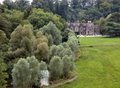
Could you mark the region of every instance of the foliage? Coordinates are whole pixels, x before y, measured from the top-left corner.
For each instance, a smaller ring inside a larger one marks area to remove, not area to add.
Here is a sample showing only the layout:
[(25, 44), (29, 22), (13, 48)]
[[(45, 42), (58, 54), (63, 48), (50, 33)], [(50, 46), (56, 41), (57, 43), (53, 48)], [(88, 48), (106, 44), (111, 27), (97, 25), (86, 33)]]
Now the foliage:
[(74, 53), (76, 58), (79, 58), (79, 41), (75, 35), (74, 33), (70, 32), (69, 34), (68, 41), (67, 42), (69, 46)]
[(14, 9), (15, 7), (15, 3), (11, 0), (4, 0), (3, 3), (6, 7), (6, 8), (10, 9)]
[(31, 56), (33, 57), (27, 57), (27, 60), (30, 66), (29, 69), (30, 69), (31, 77), (30, 84), (31, 86), (37, 83), (39, 76), (39, 61), (34, 57), (36, 56)]
[(34, 27), (34, 29), (38, 29), (44, 26), (45, 25), (46, 25), (51, 21), (60, 29), (62, 30), (64, 27), (64, 23), (58, 15), (54, 15), (53, 13), (46, 12), (41, 9), (38, 9), (34, 8), (33, 10), (32, 8), (32, 13), (31, 14), (28, 18), (28, 19), (30, 22)]
[(1, 52), (0, 53), (0, 88), (6, 88), (7, 84), (6, 86), (7, 81), (6, 83), (6, 79), (8, 76), (6, 72), (5, 73), (6, 69), (6, 65), (3, 60)]
[[(55, 46), (57, 45), (53, 45), (50, 47), (49, 58), (50, 59), (54, 57), (54, 56), (58, 56), (61, 57), (61, 58), (65, 56), (65, 55), (72, 56), (72, 60), (73, 59), (75, 58), (73, 53), (68, 44), (67, 43), (63, 45), (59, 45)], [(66, 48), (66, 46), (67, 46), (67, 47)]]
[[(11, 31), (9, 32), (11, 32), (21, 23), (23, 19), (23, 14), (24, 16), (23, 12), (22, 12), (18, 10), (7, 10), (6, 8), (4, 15), (5, 19), (6, 18), (10, 21), (11, 25)], [(10, 30), (10, 29), (9, 28), (9, 30)]]
[(32, 5), (33, 7), (37, 8), (41, 8), (48, 11), (53, 11), (54, 7), (53, 6), (54, 0), (33, 0)]
[[(51, 46), (53, 44), (57, 45), (61, 43), (62, 41), (61, 31), (56, 27), (56, 25), (51, 22), (50, 21), (47, 25), (40, 29), (42, 32), (43, 30), (43, 32), (47, 37), (48, 39), (49, 39), (49, 45)], [(51, 38), (48, 38), (49, 37), (50, 37), (51, 35), (52, 39)]]
[(12, 51), (14, 52), (12, 53), (17, 52), (18, 49), (22, 50), (21, 49), (24, 51), (24, 50), (27, 51), (28, 55), (31, 55), (32, 53), (32, 44), (34, 37), (32, 30), (32, 26), (30, 25), (23, 25), (25, 26), (20, 25), (12, 32), (11, 36), (10, 43), (11, 46), (9, 50)]
[(104, 34), (108, 34), (108, 33), (113, 31), (114, 32), (120, 31), (120, 24), (119, 20), (120, 20), (118, 17), (120, 16), (120, 13), (118, 12), (110, 14), (105, 18), (101, 18), (99, 21), (99, 24), (101, 28), (102, 33)]
[(13, 84), (15, 88), (30, 88), (28, 87), (32, 88), (32, 86), (36, 84), (38, 82), (39, 78), (39, 72), (40, 68), (39, 70), (40, 65), (39, 62), (35, 57), (36, 56), (32, 56), (30, 57), (24, 58), (20, 58), (16, 64), (15, 64), (13, 69), (12, 72)]
[(48, 59), (49, 46), (48, 45), (48, 38), (47, 40), (46, 36), (43, 35), (41, 31), (38, 31), (36, 35), (36, 40), (35, 38), (33, 46), (34, 48), (34, 53), (37, 58), (37, 59), (47, 61)]
[(3, 32), (5, 31), (0, 30), (0, 51), (7, 51), (8, 48), (7, 43), (8, 45), (8, 40), (5, 33)]
[(19, 10), (24, 11), (26, 8), (27, 10), (27, 6), (28, 8), (30, 4), (28, 0), (16, 0), (15, 3), (16, 8), (15, 6), (15, 8)]
[(118, 0), (54, 0), (56, 1), (52, 0), (33, 0), (32, 5), (34, 7), (41, 8), (45, 10), (46, 11), (50, 11), (60, 15), (63, 18), (67, 21), (75, 21), (79, 20), (81, 21), (83, 20), (88, 21), (90, 20), (95, 21), (99, 19), (100, 17), (104, 17), (111, 13), (118, 12), (120, 12), (119, 7), (120, 9), (119, 3), (120, 5), (120, 1)]
[(0, 18), (0, 30), (1, 30), (5, 32), (7, 37), (10, 37), (11, 29), (11, 24), (9, 20), (7, 20), (1, 13)]
[(28, 61), (22, 58), (20, 59), (19, 60), (16, 64), (15, 64), (13, 69), (12, 72), (13, 84), (15, 88), (28, 88), (31, 78), (31, 72), (29, 63), (27, 62)]
[(62, 58), (63, 64), (63, 74), (65, 77), (69, 76), (69, 72), (72, 71), (74, 64), (73, 66), (73, 61), (71, 56), (66, 55)]
[(50, 64), (50, 70), (51, 76), (51, 80), (55, 80), (61, 78), (61, 77), (63, 74), (63, 63), (60, 57), (56, 56), (54, 56), (51, 60), (49, 66)]
[(40, 70), (47, 70), (47, 64), (45, 62), (41, 61), (40, 64)]

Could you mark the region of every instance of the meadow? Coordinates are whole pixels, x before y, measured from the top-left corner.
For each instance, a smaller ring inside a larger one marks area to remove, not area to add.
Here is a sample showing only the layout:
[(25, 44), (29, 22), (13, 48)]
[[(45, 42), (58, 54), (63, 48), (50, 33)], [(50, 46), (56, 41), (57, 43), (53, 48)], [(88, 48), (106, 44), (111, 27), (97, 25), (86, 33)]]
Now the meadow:
[(76, 62), (76, 70), (77, 76), (78, 78), (73, 82), (69, 84), (66, 84), (62, 86), (58, 87), (59, 88), (120, 88), (120, 38), (113, 38), (95, 37), (96, 38), (90, 37), (84, 37), (80, 38), (80, 43), (81, 45), (80, 50), (81, 50), (80, 54), (81, 56), (79, 60), (77, 61)]

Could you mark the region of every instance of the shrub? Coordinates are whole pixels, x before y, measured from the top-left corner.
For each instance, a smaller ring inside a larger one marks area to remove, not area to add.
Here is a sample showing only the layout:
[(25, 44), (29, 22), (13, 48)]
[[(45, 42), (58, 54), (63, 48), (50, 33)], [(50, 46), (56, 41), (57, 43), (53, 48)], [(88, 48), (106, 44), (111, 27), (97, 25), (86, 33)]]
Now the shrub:
[(33, 45), (31, 44), (33, 44), (34, 36), (32, 30), (32, 26), (30, 25), (23, 25), (25, 26), (20, 25), (12, 32), (10, 42), (10, 46), (9, 51), (16, 52), (19, 48), (20, 50), (23, 49), (28, 53), (25, 54), (30, 55), (32, 55), (32, 52), (33, 48), (32, 50)]
[[(25, 37), (29, 39), (31, 42), (34, 37), (32, 30), (32, 26), (30, 25), (23, 25), (25, 26), (20, 25), (12, 32), (10, 42), (12, 50), (16, 50), (18, 48), (24, 47), (20, 45), (22, 45), (21, 42)], [(26, 38), (26, 40), (27, 40), (27, 39)], [(22, 41), (22, 43), (23, 43), (23, 42)], [(29, 42), (28, 41), (28, 43), (29, 43)]]
[(36, 56), (31, 56), (33, 57), (27, 57), (27, 60), (30, 66), (29, 69), (30, 69), (31, 77), (30, 84), (31, 86), (37, 83), (39, 76), (39, 61), (34, 57)]
[(1, 57), (0, 55), (0, 88), (6, 88), (6, 83), (7, 83), (5, 79), (7, 78), (7, 73), (5, 72), (6, 70), (6, 66)]
[(66, 23), (62, 20), (61, 19), (59, 16), (55, 15), (52, 13), (46, 12), (41, 9), (37, 9), (35, 8), (33, 9), (32, 10), (32, 11), (29, 17), (28, 18), (28, 19), (30, 22), (34, 27), (34, 29), (38, 29), (44, 26), (45, 25), (46, 25), (51, 21), (60, 29), (62, 30), (64, 28), (65, 24)]
[(33, 45), (34, 49), (34, 53), (37, 58), (37, 59), (47, 61), (48, 59), (49, 46), (48, 45), (48, 39), (43, 35), (41, 31), (40, 31), (38, 32), (37, 32), (35, 41), (34, 42), (34, 47)]
[(71, 56), (66, 55), (62, 58), (63, 64), (63, 73), (64, 77), (68, 77), (69, 76), (69, 72), (73, 70), (73, 65), (74, 67), (73, 61)]
[(41, 71), (44, 70), (48, 70), (46, 62), (42, 61), (41, 60), (40, 65), (39, 74), (40, 80), (42, 76)]
[(65, 43), (63, 47), (63, 44), (60, 45), (53, 45), (50, 47), (49, 56), (50, 59), (55, 56), (58, 56), (62, 58), (62, 57), (66, 55), (71, 56), (72, 56), (74, 60), (75, 57), (74, 54), (71, 50), (68, 44), (65, 45)]
[[(50, 43), (52, 43), (56, 45), (60, 44), (62, 41), (61, 31), (57, 28), (55, 24), (51, 22), (50, 21), (47, 25), (40, 29), (42, 32), (43, 30), (43, 32), (47, 37), (49, 39), (49, 43), (51, 44), (48, 45), (53, 45)], [(50, 37), (51, 35), (52, 39), (48, 37)]]
[(45, 62), (41, 61), (40, 64), (40, 70), (47, 70), (47, 64)]
[(14, 66), (13, 70), (12, 71), (13, 84), (15, 88), (28, 88), (31, 78), (31, 73), (30, 66), (26, 59), (21, 58)]
[(68, 39), (68, 41), (67, 42), (69, 46), (74, 53), (76, 58), (80, 57), (79, 56), (79, 41), (75, 35), (76, 34), (70, 33)]
[(34, 57), (36, 56), (32, 56), (30, 57), (25, 58), (27, 59), (22, 58), (18, 60), (18, 61), (14, 66), (13, 70), (12, 71), (13, 84), (15, 88), (32, 88), (32, 86), (36, 84), (38, 82), (39, 78), (39, 73), (40, 69), (39, 68), (40, 66), (39, 61)]
[(55, 80), (61, 78), (61, 77), (63, 74), (63, 63), (60, 57), (56, 56), (55, 56), (51, 59), (50, 64), (50, 70), (51, 76), (51, 80)]
[(56, 46), (58, 45), (52, 45), (50, 48), (49, 58), (51, 59), (51, 58), (55, 56), (59, 56), (60, 58), (61, 53), (62, 53), (64, 49), (65, 48), (61, 45)]
[(0, 51), (7, 51), (8, 47), (8, 46), (7, 43), (8, 45), (8, 40), (5, 33), (3, 32), (5, 31), (0, 30)]

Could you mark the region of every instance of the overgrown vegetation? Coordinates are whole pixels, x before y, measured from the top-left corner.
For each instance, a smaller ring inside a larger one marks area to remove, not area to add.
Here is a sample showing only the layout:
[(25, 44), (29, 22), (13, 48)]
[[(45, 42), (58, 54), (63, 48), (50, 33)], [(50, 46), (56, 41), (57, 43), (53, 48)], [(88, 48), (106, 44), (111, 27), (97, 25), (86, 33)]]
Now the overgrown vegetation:
[[(40, 87), (41, 74), (41, 70), (46, 70), (50, 72), (50, 81), (55, 81), (60, 79), (69, 78), (74, 68), (74, 61), (78, 59), (80, 55), (79, 48), (80, 48), (78, 39), (74, 32), (69, 30), (70, 29), (66, 29), (66, 21), (75, 22), (75, 21), (79, 21), (83, 22), (91, 20), (99, 24), (102, 30), (100, 31), (104, 34), (114, 30), (114, 31), (118, 32), (119, 30), (119, 18), (116, 18), (120, 16), (119, 12), (120, 12), (119, 6), (120, 2), (119, 0), (70, 0), (72, 1), (64, 0), (35, 0), (30, 4), (28, 0), (17, 0), (14, 2), (11, 0), (4, 0), (3, 4), (0, 4), (0, 82), (0, 87), (5, 88), (3, 87), (9, 86), (7, 87), (22, 88), (31, 88), (34, 86)], [(8, 73), (8, 78), (7, 76)]]
[[(46, 70), (51, 73), (50, 74), (50, 80), (48, 81), (55, 81), (60, 79), (69, 78), (73, 69), (74, 65), (74, 61), (78, 58), (76, 55), (76, 51), (79, 52), (79, 50), (79, 46), (77, 38), (73, 32), (69, 31), (68, 31), (66, 39), (66, 41), (61, 41), (64, 40), (63, 34), (65, 33), (65, 21), (59, 16), (50, 12), (44, 11), (43, 9), (31, 7), (27, 1), (25, 0), (19, 0), (15, 2), (15, 3), (8, 0), (5, 0), (3, 4), (1, 5), (0, 3), (0, 62), (0, 66), (1, 70), (0, 71), (1, 75), (0, 76), (0, 80), (2, 84), (0, 84), (0, 87), (5, 88), (6, 86), (8, 87), (21, 88), (27, 88), (40, 87), (40, 83), (42, 78), (42, 71)], [(78, 49), (74, 50), (73, 49), (74, 47), (78, 48)], [(73, 39), (71, 38), (73, 35)], [(70, 43), (70, 41), (72, 42), (74, 43)], [(8, 78), (7, 76), (8, 73)]]

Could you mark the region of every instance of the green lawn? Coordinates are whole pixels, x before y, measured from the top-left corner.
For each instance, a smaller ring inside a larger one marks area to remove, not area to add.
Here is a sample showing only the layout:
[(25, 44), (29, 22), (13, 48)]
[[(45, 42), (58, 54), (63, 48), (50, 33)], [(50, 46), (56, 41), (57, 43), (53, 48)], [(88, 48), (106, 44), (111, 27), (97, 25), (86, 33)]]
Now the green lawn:
[(81, 46), (85, 46), (88, 45), (86, 46), (91, 45), (103, 45), (116, 44), (116, 45), (120, 44), (120, 38), (111, 38), (97, 37), (85, 37), (87, 38), (83, 37), (81, 39), (80, 37), (80, 42)]
[(69, 84), (64, 85), (57, 88), (120, 88), (120, 45), (119, 47), (120, 42), (120, 38), (81, 38), (81, 46), (88, 45), (104, 45), (115, 44), (112, 46), (108, 46), (90, 47), (81, 47), (81, 57), (76, 63), (76, 70), (78, 78), (73, 82)]

